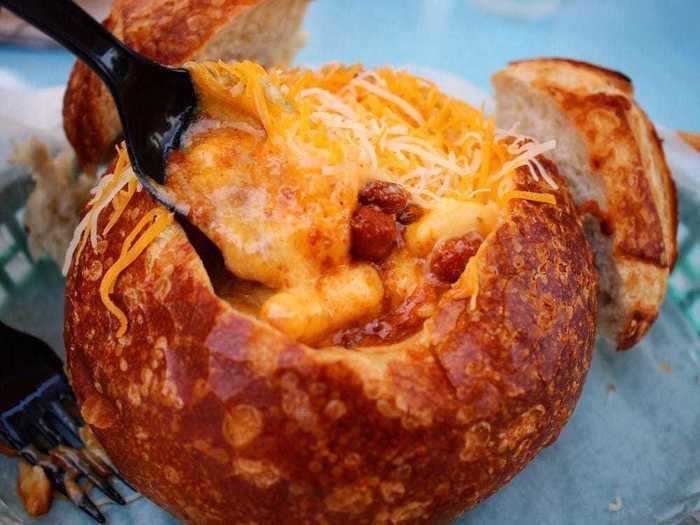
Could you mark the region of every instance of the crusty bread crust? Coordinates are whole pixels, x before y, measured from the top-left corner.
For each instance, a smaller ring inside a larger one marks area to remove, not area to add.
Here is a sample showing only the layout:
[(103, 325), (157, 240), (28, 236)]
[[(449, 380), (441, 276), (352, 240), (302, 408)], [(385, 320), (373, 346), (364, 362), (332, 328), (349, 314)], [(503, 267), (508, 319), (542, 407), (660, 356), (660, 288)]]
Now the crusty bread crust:
[(522, 65), (526, 66), (535, 62), (543, 64), (566, 66), (571, 66), (575, 68), (579, 71), (587, 71), (599, 79), (632, 96), (634, 91), (631, 79), (623, 73), (591, 63), (567, 58), (553, 57), (543, 57), (541, 58), (513, 61), (508, 65), (513, 66)]
[(268, 325), (234, 310), (214, 293), (202, 263), (178, 224), (171, 225), (119, 278), (113, 298), (131, 321), (125, 337), (115, 339), (117, 324), (99, 298), (100, 279), (117, 257), (123, 241), (144, 212), (156, 206), (146, 192), (137, 193), (117, 226), (92, 249), (89, 243), (68, 274), (65, 325), (68, 371), (84, 416), (118, 468), (138, 490), (190, 524), (262, 523), (393, 524), (444, 523), (486, 498), (520, 471), (544, 447), (555, 440), (573, 410), (589, 366), (595, 333), (597, 289), (592, 256), (573, 202), (552, 164), (542, 160), (562, 189), (554, 191), (542, 181), (535, 182), (524, 167), (516, 173), (516, 188), (556, 194), (557, 206), (521, 200), (509, 201), (507, 220), (486, 241), (477, 306), (472, 310), (467, 299), (443, 299), (425, 332), (394, 346), (358, 349), (330, 348), (314, 349), (295, 342)]
[[(269, 67), (291, 59), (298, 43), (296, 39), (308, 0), (115, 0), (110, 14), (104, 23), (105, 27), (134, 50), (159, 63), (170, 65), (180, 65), (189, 60), (216, 59), (230, 60), (248, 58)], [(72, 71), (64, 98), (64, 127), (68, 139), (75, 149), (81, 166), (90, 172), (113, 154), (112, 146), (121, 133), (121, 126), (110, 93), (100, 79), (82, 62), (78, 61)], [(230, 29), (233, 24), (241, 24), (231, 37), (233, 49), (223, 48), (219, 42), (211, 51), (208, 46), (221, 34)], [(272, 33), (270, 41), (251, 42), (247, 32), (254, 31), (261, 35), (266, 28)], [(236, 33), (245, 38), (244, 42), (236, 39)], [(284, 23), (280, 23), (280, 16), (284, 16)]]
[(515, 62), (494, 76), (496, 86), (515, 81), (522, 90), (532, 90), (555, 103), (567, 120), (577, 131), (586, 148), (588, 169), (603, 189), (606, 202), (598, 203), (595, 218), (604, 224), (603, 228), (612, 238), (612, 263), (619, 279), (618, 296), (612, 298), (619, 308), (614, 319), (605, 319), (601, 327), (602, 333), (614, 341), (619, 349), (627, 349), (642, 339), (657, 317), (666, 292), (666, 282), (677, 255), (676, 239), (677, 221), (676, 190), (656, 131), (644, 112), (634, 100), (631, 82), (622, 74), (593, 65), (564, 59), (547, 58)]
[(685, 142), (699, 152), (700, 152), (700, 135), (693, 133), (679, 131), (678, 134)]

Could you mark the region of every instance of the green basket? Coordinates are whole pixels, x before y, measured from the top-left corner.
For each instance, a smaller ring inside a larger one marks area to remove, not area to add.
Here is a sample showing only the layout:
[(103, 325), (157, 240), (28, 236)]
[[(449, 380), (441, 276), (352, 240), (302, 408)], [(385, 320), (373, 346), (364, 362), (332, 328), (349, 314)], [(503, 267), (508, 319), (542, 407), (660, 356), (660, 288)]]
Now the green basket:
[(29, 283), (34, 272), (34, 266), (27, 245), (23, 224), (24, 208), (23, 204), (30, 189), (30, 182), (26, 179), (19, 179), (5, 187), (0, 194), (0, 202), (4, 203), (0, 210), (0, 305), (4, 305), (16, 293), (21, 292), (23, 287)]
[(669, 296), (682, 310), (696, 331), (700, 334), (700, 209), (697, 204), (686, 200), (681, 190), (680, 195), (680, 211), (678, 236), (679, 252), (678, 260), (669, 281)]
[(27, 174), (17, 170), (0, 173), (0, 318), (47, 341), (59, 354), (63, 355), (62, 327), (63, 323), (63, 298), (64, 280), (59, 268), (53, 261), (45, 257), (34, 259), (29, 251), (24, 225), (24, 213), (26, 201), (33, 186), (33, 182)]

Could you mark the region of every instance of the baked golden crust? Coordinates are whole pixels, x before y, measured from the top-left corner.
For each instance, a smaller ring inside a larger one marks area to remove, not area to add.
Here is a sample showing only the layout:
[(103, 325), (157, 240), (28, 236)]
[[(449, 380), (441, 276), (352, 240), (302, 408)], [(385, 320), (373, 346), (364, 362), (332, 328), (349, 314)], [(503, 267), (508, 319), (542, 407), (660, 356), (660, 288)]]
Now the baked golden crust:
[(132, 319), (125, 337), (115, 340), (117, 323), (100, 301), (100, 278), (117, 257), (123, 240), (146, 211), (156, 206), (145, 192), (137, 193), (124, 216), (106, 238), (99, 238), (95, 251), (88, 245), (69, 271), (66, 298), (65, 334), (69, 375), (85, 417), (120, 471), (143, 493), (187, 522), (202, 524), (266, 523), (306, 523), (399, 524), (444, 522), (481, 501), (519, 472), (544, 446), (554, 441), (573, 409), (590, 362), (595, 329), (597, 287), (590, 250), (571, 199), (551, 163), (545, 163), (561, 190), (533, 180), (524, 167), (515, 175), (517, 189), (555, 193), (557, 206), (518, 200), (509, 201), (506, 221), (485, 241), (477, 307), (472, 310), (467, 299), (444, 298), (423, 332), (396, 346), (356, 349), (329, 348), (313, 349), (296, 342), (267, 325), (234, 309), (215, 295), (200, 260), (178, 224), (172, 225), (122, 274), (112, 298)]
[(115, 141), (120, 129), (118, 118), (115, 107), (108, 99), (109, 95), (99, 78), (83, 62), (77, 62), (72, 70), (64, 96), (63, 107), (63, 116), (64, 130), (69, 141), (75, 150), (81, 165), (86, 172), (94, 172), (100, 162), (108, 155), (105, 150)]
[(585, 70), (601, 80), (631, 96), (634, 92), (632, 81), (628, 76), (621, 72), (586, 62), (567, 58), (553, 57), (542, 57), (542, 58), (512, 61), (509, 65), (514, 66), (521, 64), (526, 65), (534, 63), (543, 64), (549, 64), (557, 66), (571, 66), (580, 71)]
[(697, 151), (700, 152), (700, 135), (693, 133), (679, 131), (678, 134), (686, 143), (692, 147)]
[(632, 84), (625, 75), (590, 64), (564, 59), (544, 58), (514, 62), (494, 77), (496, 83), (503, 79), (517, 79), (553, 101), (575, 128), (585, 147), (585, 158), (597, 183), (603, 188), (603, 197), (597, 202), (582, 202), (582, 210), (593, 215), (602, 223), (601, 228), (611, 239), (611, 257), (620, 291), (619, 308), (615, 319), (609, 321), (611, 336), (619, 349), (627, 349), (642, 339), (657, 317), (666, 292), (666, 281), (676, 260), (677, 202), (676, 189), (663, 153), (661, 142), (652, 123), (633, 98)]
[[(294, 50), (288, 49), (302, 19), (307, 0), (294, 0), (281, 7), (273, 0), (115, 0), (109, 16), (104, 22), (105, 27), (132, 49), (157, 62), (168, 65), (180, 65), (187, 61), (207, 56), (214, 59), (253, 58), (266, 65), (275, 65), (276, 61), (288, 59)], [(91, 170), (113, 154), (112, 147), (122, 130), (109, 92), (100, 79), (79, 60), (72, 70), (64, 98), (63, 115), (66, 135), (76, 151), (79, 160), (84, 169)], [(266, 25), (277, 24), (279, 14), (248, 19), (244, 15), (254, 9), (287, 10), (286, 25), (279, 24), (274, 41), (259, 43), (265, 47), (257, 50), (247, 41), (248, 48), (236, 40), (236, 33), (231, 35), (231, 44), (240, 48), (229, 50), (219, 42), (211, 52), (206, 49), (217, 34), (236, 20), (251, 24), (251, 28), (240, 27), (238, 33), (254, 30), (261, 32)], [(265, 18), (272, 20), (266, 24)]]

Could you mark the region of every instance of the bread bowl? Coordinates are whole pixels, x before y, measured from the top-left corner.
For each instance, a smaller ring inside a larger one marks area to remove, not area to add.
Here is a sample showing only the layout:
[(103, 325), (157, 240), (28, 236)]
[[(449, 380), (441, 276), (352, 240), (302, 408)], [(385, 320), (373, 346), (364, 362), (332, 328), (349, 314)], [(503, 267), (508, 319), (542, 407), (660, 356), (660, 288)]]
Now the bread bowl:
[(556, 136), (560, 147), (546, 153), (555, 162), (566, 179), (577, 205), (584, 215), (587, 235), (596, 253), (596, 265), (600, 274), (599, 331), (620, 350), (628, 349), (641, 340), (657, 318), (666, 293), (667, 280), (677, 255), (676, 239), (678, 216), (675, 187), (655, 128), (633, 97), (633, 87), (629, 78), (620, 73), (587, 63), (566, 59), (543, 58), (514, 62), (493, 77), (497, 103), (496, 119), (505, 128), (517, 121), (521, 131), (539, 139)]
[(678, 134), (685, 142), (697, 151), (700, 152), (700, 135), (693, 133), (679, 131)]
[[(304, 38), (300, 28), (309, 0), (177, 0), (114, 0), (109, 15), (103, 24), (130, 48), (159, 63), (178, 66), (189, 60), (230, 60), (251, 59), (268, 66), (287, 63), (303, 44)], [(105, 85), (86, 65), (77, 61), (71, 73), (64, 99), (63, 113), (66, 136), (75, 150), (79, 162), (84, 170), (91, 172), (113, 155), (113, 147), (121, 133), (121, 126), (111, 97)]]
[(67, 260), (65, 335), (68, 371), (84, 417), (118, 468), (138, 490), (189, 524), (260, 523), (443, 523), (477, 504), (513, 477), (545, 446), (553, 442), (572, 413), (589, 366), (596, 328), (597, 286), (592, 254), (577, 210), (555, 165), (540, 155), (553, 145), (499, 132), (477, 109), (445, 96), (429, 82), (401, 72), (332, 65), (318, 70), (265, 70), (252, 63), (190, 65), (204, 115), (170, 163), (167, 189), (181, 208), (221, 250), (223, 258), (206, 241), (186, 230), (137, 186), (123, 149), (111, 172), (101, 181), (78, 229)]

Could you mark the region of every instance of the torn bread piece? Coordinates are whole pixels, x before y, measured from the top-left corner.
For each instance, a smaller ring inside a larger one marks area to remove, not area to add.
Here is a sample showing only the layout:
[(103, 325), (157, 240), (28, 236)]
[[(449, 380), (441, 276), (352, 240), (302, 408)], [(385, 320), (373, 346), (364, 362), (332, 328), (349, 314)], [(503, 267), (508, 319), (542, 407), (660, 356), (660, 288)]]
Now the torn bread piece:
[(667, 280), (676, 258), (677, 203), (675, 187), (655, 128), (634, 99), (632, 82), (622, 74), (586, 63), (556, 58), (543, 58), (512, 63), (493, 77), (496, 92), (497, 122), (501, 127), (510, 127), (517, 123), (519, 132), (538, 138), (557, 137), (557, 148), (545, 154), (557, 163), (560, 172), (566, 179), (580, 211), (585, 214), (587, 235), (595, 251), (600, 283), (599, 333), (612, 341), (621, 350), (628, 349), (642, 339), (656, 318), (666, 293)]
[(66, 144), (59, 152), (52, 152), (47, 144), (35, 138), (16, 146), (10, 163), (27, 169), (35, 182), (35, 186), (27, 201), (24, 222), (28, 237), (28, 244), (31, 254), (36, 258), (47, 255), (60, 266), (63, 262), (67, 248), (80, 219), (80, 212), (90, 196), (90, 190), (97, 180), (93, 176), (78, 172), (75, 154)]

